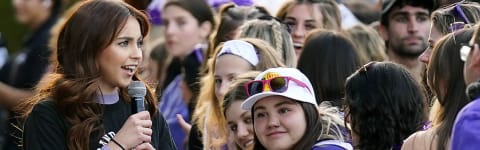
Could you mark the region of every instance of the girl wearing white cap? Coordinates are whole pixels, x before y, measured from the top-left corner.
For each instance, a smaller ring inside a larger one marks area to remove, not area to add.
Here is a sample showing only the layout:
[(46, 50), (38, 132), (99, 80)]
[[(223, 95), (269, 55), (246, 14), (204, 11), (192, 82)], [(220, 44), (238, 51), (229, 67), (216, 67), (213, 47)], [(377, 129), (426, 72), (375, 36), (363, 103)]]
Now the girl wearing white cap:
[(343, 133), (342, 128), (343, 123), (339, 116), (334, 116), (339, 113), (331, 112), (321, 112), (317, 105), (314, 92), (311, 84), (307, 77), (298, 70), (293, 68), (273, 68), (265, 71), (258, 75), (254, 80), (245, 85), (246, 94), (250, 96), (241, 106), (243, 110), (250, 110), (252, 114), (255, 136), (255, 141), (254, 150), (273, 149), (299, 149), (304, 150), (308, 149), (323, 150), (349, 150), (353, 148), (350, 144), (343, 142)]

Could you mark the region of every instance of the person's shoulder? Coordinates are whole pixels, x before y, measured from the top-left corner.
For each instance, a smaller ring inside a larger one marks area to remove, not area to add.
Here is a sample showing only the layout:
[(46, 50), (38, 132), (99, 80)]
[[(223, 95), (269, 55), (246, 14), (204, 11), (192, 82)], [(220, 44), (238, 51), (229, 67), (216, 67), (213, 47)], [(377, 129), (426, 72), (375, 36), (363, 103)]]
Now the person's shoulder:
[(64, 126), (64, 119), (63, 119), (58, 111), (56, 106), (54, 102), (50, 100), (45, 100), (36, 104), (28, 115), (28, 116), (25, 121), (25, 127), (40, 126), (42, 126), (40, 124), (51, 127), (53, 125)]
[(48, 111), (46, 112), (51, 111), (55, 111), (56, 107), (54, 102), (52, 100), (48, 99), (44, 100), (43, 100), (36, 104), (35, 105), (33, 108), (32, 112), (37, 111)]
[(458, 113), (455, 123), (456, 129), (461, 130), (463, 129), (460, 129), (466, 126), (473, 126), (471, 125), (479, 126), (480, 124), (480, 98), (478, 98), (468, 104)]
[(456, 123), (457, 124), (462, 124), (462, 122), (467, 122), (476, 120), (480, 120), (480, 99), (476, 99), (468, 104), (462, 108), (460, 112), (457, 114)]
[(418, 131), (411, 135), (406, 139), (406, 141), (409, 140), (415, 140), (417, 138), (425, 139), (428, 138), (428, 139), (436, 137), (435, 136), (435, 134), (436, 128), (430, 128), (430, 129), (422, 131)]
[(312, 150), (353, 150), (353, 146), (352, 148), (351, 144), (342, 141), (336, 140), (324, 140), (315, 144), (312, 148)]
[(480, 98), (478, 98), (468, 104), (461, 110), (464, 114), (475, 113), (475, 114), (480, 113)]
[(54, 101), (46, 99), (48, 100), (43, 100), (35, 105), (32, 110), (29, 114), (27, 118), (37, 118), (39, 119), (58, 118), (58, 112)]
[(437, 129), (433, 128), (430, 128), (430, 129), (423, 131), (418, 131), (408, 137), (404, 142), (402, 146), (402, 150), (429, 149), (430, 149), (429, 146), (432, 146), (437, 144), (433, 142), (437, 141), (436, 140), (435, 131)]
[(322, 145), (320, 146), (315, 146), (311, 149), (314, 150), (348, 150), (344, 148), (336, 145)]
[(476, 99), (463, 108), (457, 116), (453, 129), (451, 139), (452, 137), (451, 144), (451, 149), (460, 149), (464, 150), (477, 149), (479, 145), (480, 139), (479, 135), (480, 135), (480, 121), (480, 100)]

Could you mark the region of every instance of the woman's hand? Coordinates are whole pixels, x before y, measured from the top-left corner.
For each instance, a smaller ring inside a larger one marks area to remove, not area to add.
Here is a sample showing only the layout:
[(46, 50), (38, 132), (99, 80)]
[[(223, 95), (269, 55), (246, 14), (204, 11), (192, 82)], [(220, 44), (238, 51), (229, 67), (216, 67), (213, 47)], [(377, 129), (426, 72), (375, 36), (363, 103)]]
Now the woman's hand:
[(134, 148), (134, 150), (155, 150), (155, 148), (149, 143), (143, 143), (139, 145)]
[[(144, 111), (131, 115), (123, 125), (121, 129), (117, 132), (114, 138), (114, 139), (126, 149), (130, 149), (142, 145), (151, 141), (152, 129), (151, 130), (152, 123), (149, 112), (147, 111)], [(143, 146), (141, 147), (145, 147), (147, 146)]]
[(184, 120), (181, 114), (176, 114), (176, 117), (183, 130), (185, 134), (185, 135), (189, 135), (189, 134), (191, 130), (191, 124), (190, 124)]

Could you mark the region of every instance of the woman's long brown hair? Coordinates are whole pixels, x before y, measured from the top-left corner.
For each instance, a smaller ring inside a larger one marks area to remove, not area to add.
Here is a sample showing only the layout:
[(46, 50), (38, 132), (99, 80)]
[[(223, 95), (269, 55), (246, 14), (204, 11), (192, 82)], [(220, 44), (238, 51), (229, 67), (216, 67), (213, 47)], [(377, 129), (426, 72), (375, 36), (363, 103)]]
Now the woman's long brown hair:
[[(38, 86), (37, 94), (18, 107), (23, 120), (31, 113), (34, 106), (40, 102), (50, 98), (54, 102), (59, 114), (64, 116), (69, 128), (67, 132), (67, 144), (69, 149), (89, 149), (90, 137), (99, 137), (105, 133), (102, 125), (103, 106), (97, 103), (97, 99), (101, 92), (99, 88), (100, 70), (96, 62), (100, 53), (110, 45), (117, 36), (129, 17), (133, 17), (139, 22), (141, 30), (142, 36), (145, 37), (149, 30), (148, 18), (141, 12), (121, 1), (107, 0), (98, 0), (94, 1), (85, 1), (71, 14), (60, 28), (57, 45), (54, 51), (53, 60), (54, 71), (45, 77)], [(148, 88), (146, 99), (148, 110), (153, 117), (157, 112), (157, 102), (152, 91)], [(120, 87), (119, 91), (121, 99), (129, 102), (130, 99), (126, 91), (126, 87)], [(132, 80), (139, 80), (136, 74)]]

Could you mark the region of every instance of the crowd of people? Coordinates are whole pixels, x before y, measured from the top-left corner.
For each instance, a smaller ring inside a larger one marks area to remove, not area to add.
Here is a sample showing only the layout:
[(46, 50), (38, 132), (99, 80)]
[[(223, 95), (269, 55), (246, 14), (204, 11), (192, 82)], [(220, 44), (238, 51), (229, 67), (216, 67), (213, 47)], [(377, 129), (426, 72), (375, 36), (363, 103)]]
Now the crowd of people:
[[(480, 3), (473, 0), (277, 0), (271, 2), (258, 0), (79, 0), (67, 6), (67, 0), (12, 0), (16, 21), (27, 26), (30, 32), (20, 49), (8, 57), (0, 57), (0, 81), (0, 129), (0, 149), (43, 150), (47, 149), (148, 150), (160, 149), (175, 150), (355, 150), (474, 150), (480, 142), (480, 27)], [(7, 37), (0, 35), (0, 46), (6, 47), (1, 40)]]

